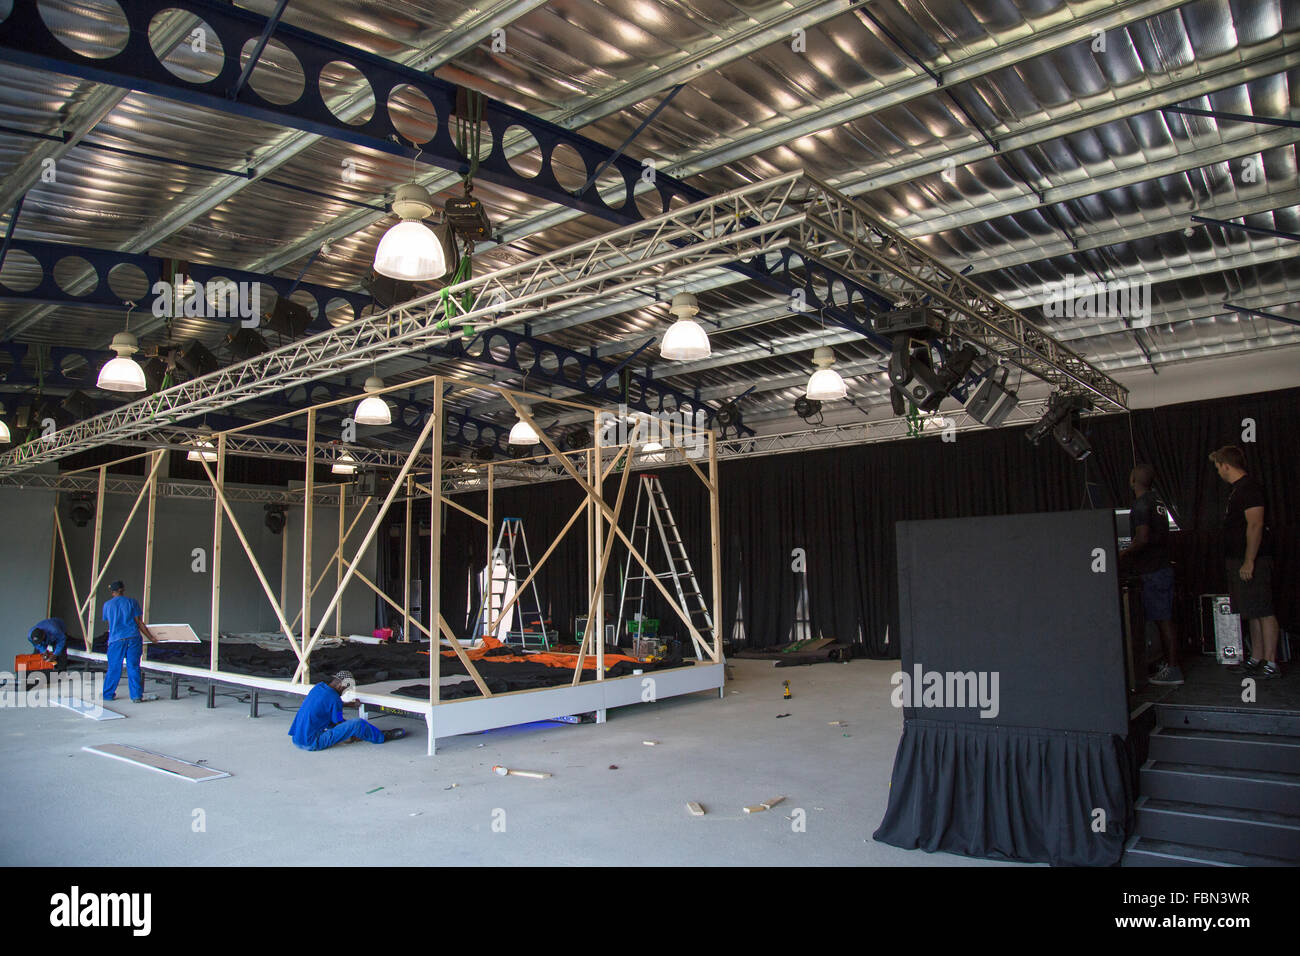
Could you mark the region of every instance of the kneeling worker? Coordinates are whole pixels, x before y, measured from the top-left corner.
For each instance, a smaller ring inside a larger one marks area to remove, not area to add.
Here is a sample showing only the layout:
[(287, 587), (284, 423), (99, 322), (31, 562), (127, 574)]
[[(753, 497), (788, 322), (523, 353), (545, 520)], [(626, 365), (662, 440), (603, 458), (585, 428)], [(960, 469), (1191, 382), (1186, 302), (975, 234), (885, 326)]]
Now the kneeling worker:
[(59, 671), (67, 666), (66, 648), (67, 638), (64, 622), (58, 617), (43, 620), (33, 626), (29, 633), (29, 641), (32, 645), (35, 653), (40, 654), (45, 661), (55, 663)]
[(355, 681), (349, 671), (339, 671), (327, 682), (318, 683), (308, 694), (297, 712), (288, 732), (297, 747), (311, 751), (322, 750), (346, 740), (357, 738), (379, 743), (406, 736), (405, 730), (393, 729), (382, 731), (367, 721), (359, 718), (343, 721), (342, 694), (349, 689), (355, 689)]

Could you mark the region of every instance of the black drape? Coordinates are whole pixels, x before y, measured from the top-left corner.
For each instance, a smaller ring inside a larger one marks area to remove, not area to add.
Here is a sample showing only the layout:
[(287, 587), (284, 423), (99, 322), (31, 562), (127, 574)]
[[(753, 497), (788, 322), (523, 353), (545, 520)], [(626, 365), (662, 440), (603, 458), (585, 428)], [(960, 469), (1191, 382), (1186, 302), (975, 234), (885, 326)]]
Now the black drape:
[[(1156, 469), (1156, 486), (1183, 529), (1170, 540), (1178, 579), (1178, 625), (1185, 638), (1197, 632), (1196, 595), (1225, 592), (1219, 532), (1227, 490), (1206, 457), (1224, 443), (1243, 446), (1250, 471), (1264, 483), (1275, 554), (1275, 602), (1283, 627), (1300, 624), (1300, 596), (1294, 583), (1300, 572), (1300, 490), (1295, 478), (1300, 458), (1300, 392), (1297, 388), (1104, 416), (1084, 421), (1095, 454), (1082, 464), (1071, 462), (1050, 437), (1037, 449), (1024, 440), (1025, 426), (959, 434), (950, 443), (937, 436), (778, 456), (722, 461), (720, 468), (723, 634), (729, 638), (742, 615), (749, 645), (760, 648), (787, 641), (795, 617), (798, 577), (792, 570), (794, 548), (805, 549), (813, 631), (841, 641), (861, 641), (863, 653), (875, 657), (898, 657), (894, 525), (897, 520), (1004, 514), (1092, 507), (1113, 508), (1132, 502), (1127, 479), (1135, 460), (1150, 462)], [(582, 496), (572, 481), (497, 491), (496, 516), (522, 515), (536, 559)], [(586, 613), (585, 521), (581, 518), (540, 579), (554, 625), (568, 636), (574, 615)], [(711, 604), (707, 495), (692, 471), (679, 466), (659, 472), (697, 574)], [(463, 623), (466, 570), (484, 562), (483, 525), (449, 508), (445, 527), (457, 546), (444, 548), (443, 612)], [(613, 612), (626, 552), (619, 546), (606, 584)], [(630, 532), (635, 484), (630, 484), (621, 527)], [(619, 473), (605, 482), (605, 498), (613, 504)], [(481, 513), (483, 495), (456, 497)], [(672, 624), (656, 593), (653, 616)], [(1254, 443), (1242, 440), (1246, 419), (1254, 423)]]
[(1104, 866), (1117, 864), (1132, 826), (1133, 783), (1125, 739), (1114, 735), (978, 725), (921, 719), (908, 719), (894, 762), (887, 813), (872, 838), (901, 848), (951, 852), (980, 857), (1071, 865)]

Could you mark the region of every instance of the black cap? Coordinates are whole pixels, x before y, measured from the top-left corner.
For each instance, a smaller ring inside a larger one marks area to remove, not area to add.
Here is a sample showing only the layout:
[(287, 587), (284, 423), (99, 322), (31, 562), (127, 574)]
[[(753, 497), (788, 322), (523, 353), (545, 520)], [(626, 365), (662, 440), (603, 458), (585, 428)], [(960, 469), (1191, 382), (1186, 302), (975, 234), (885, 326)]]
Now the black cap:
[(118, 580), (111, 583), (109, 587), (110, 592), (124, 591), (125, 587), (124, 582)]

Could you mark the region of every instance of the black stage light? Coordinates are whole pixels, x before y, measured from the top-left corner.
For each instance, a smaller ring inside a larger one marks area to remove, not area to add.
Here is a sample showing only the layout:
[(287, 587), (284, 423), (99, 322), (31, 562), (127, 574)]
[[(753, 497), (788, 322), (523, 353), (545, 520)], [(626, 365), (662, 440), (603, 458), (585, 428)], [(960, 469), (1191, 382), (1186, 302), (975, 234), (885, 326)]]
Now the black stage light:
[(591, 434), (589, 429), (584, 426), (580, 425), (574, 428), (568, 433), (566, 441), (569, 450), (580, 450), (590, 447), (591, 443)]
[(194, 339), (177, 355), (176, 364), (194, 379), (218, 370), (219, 365), (217, 358), (200, 342)]
[(820, 417), (822, 404), (819, 400), (810, 400), (805, 396), (801, 396), (794, 402), (794, 411), (800, 418), (806, 421), (816, 417)]
[(716, 414), (716, 421), (720, 427), (728, 427), (737, 423), (740, 418), (740, 410), (738, 404), (734, 401), (729, 401), (720, 407)]
[(77, 492), (72, 494), (69, 512), (75, 527), (85, 527), (94, 516), (95, 499), (94, 495), (88, 492)]
[(1067, 417), (1056, 425), (1052, 432), (1059, 445), (1069, 454), (1073, 461), (1080, 462), (1086, 459), (1092, 453), (1093, 449), (1079, 427), (1079, 410), (1071, 410)]
[(281, 534), (285, 528), (287, 521), (287, 506), (280, 504), (268, 504), (264, 506), (265, 512), (264, 522), (266, 527), (272, 534), (277, 535)]
[(494, 454), (494, 450), (492, 446), (485, 444), (480, 444), (473, 449), (472, 456), (474, 460), (485, 462), (493, 460)]
[(1000, 366), (992, 370), (965, 406), (965, 410), (972, 418), (989, 427), (996, 427), (1001, 425), (1018, 404), (1017, 394), (1006, 387), (1009, 370), (1008, 366)]
[(265, 327), (281, 335), (293, 338), (299, 337), (306, 331), (312, 320), (310, 312), (307, 308), (285, 297), (279, 297), (271, 313), (266, 319)]
[(1091, 451), (1091, 447), (1078, 429), (1079, 412), (1091, 408), (1091, 402), (1084, 396), (1079, 394), (1069, 395), (1057, 392), (1050, 395), (1048, 407), (1042, 418), (1027, 430), (1026, 437), (1035, 447), (1050, 433), (1054, 434), (1060, 444), (1073, 456), (1078, 455), (1074, 460), (1083, 460)]
[(261, 335), (249, 328), (240, 327), (229, 334), (226, 339), (226, 345), (230, 348), (233, 361), (240, 362), (252, 358), (267, 351), (268, 346), (265, 340)]

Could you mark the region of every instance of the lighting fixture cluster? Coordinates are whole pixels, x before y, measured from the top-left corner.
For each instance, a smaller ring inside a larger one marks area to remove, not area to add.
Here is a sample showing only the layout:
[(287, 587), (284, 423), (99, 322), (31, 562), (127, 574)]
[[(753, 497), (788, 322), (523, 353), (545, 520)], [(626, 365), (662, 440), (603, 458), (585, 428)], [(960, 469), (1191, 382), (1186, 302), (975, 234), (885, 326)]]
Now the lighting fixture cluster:
[(1050, 431), (1056, 440), (1075, 462), (1084, 461), (1092, 452), (1092, 447), (1079, 427), (1081, 412), (1092, 408), (1092, 402), (1084, 395), (1055, 392), (1050, 396), (1047, 410), (1041, 419), (1027, 430), (1026, 437), (1036, 448)]

